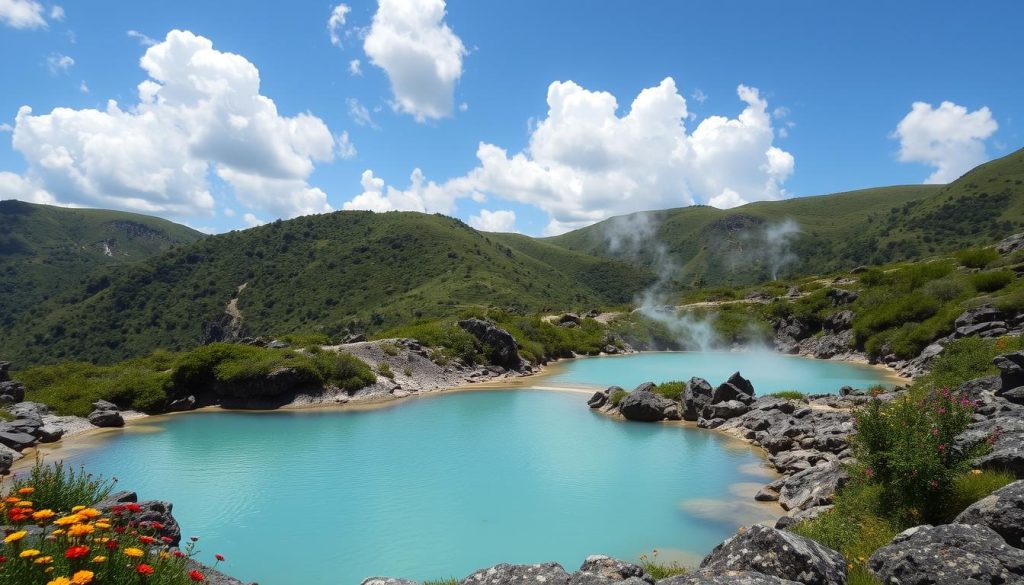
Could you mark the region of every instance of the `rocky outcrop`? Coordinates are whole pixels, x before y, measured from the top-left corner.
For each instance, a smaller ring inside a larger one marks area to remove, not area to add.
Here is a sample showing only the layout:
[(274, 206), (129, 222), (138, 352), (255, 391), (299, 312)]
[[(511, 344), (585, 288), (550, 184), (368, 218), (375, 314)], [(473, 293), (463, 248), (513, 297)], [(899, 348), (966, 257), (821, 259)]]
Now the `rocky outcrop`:
[(701, 570), (713, 573), (729, 571), (750, 571), (811, 585), (844, 585), (848, 579), (846, 562), (841, 554), (825, 547), (812, 540), (784, 531), (759, 525), (755, 525), (718, 545), (700, 564)]
[(658, 581), (657, 585), (798, 585), (798, 582), (750, 571), (727, 571), (720, 573), (699, 570), (681, 575), (666, 578)]
[(1024, 481), (1016, 481), (994, 492), (990, 495), (968, 507), (955, 518), (954, 523), (987, 526), (997, 533), (1011, 546), (1017, 548), (1024, 548)]
[(646, 422), (656, 422), (664, 420), (680, 420), (681, 416), (677, 403), (649, 390), (646, 385), (642, 385), (623, 398), (618, 407), (622, 416), (628, 420)]
[(1024, 233), (1018, 233), (1010, 236), (1001, 241), (996, 247), (997, 252), (1002, 255), (1009, 255), (1021, 249), (1024, 249)]
[(855, 292), (837, 288), (827, 290), (826, 295), (831, 301), (833, 306), (838, 306), (852, 303), (858, 299), (859, 295)]
[[(94, 506), (99, 510), (114, 514), (130, 512), (133, 518), (140, 526), (152, 529), (158, 537), (167, 537), (169, 545), (176, 546), (180, 543), (181, 537), (180, 527), (173, 515), (173, 506), (170, 502), (154, 500), (140, 502), (136, 493), (131, 491), (120, 491), (112, 494)], [(127, 508), (131, 504), (131, 509)]]
[(509, 369), (519, 369), (523, 363), (518, 351), (518, 346), (513, 336), (506, 331), (485, 320), (473, 318), (459, 321), (458, 325), (471, 334), (484, 345), (490, 349), (489, 360), (493, 363)]
[(643, 582), (654, 584), (654, 580), (641, 566), (603, 555), (593, 555), (587, 558), (573, 577), (582, 574), (588, 574), (614, 582), (635, 578)]
[(98, 427), (124, 427), (124, 420), (119, 408), (114, 404), (104, 400), (98, 400), (92, 404), (94, 409), (87, 417), (90, 423)]
[(543, 563), (545, 564), (523, 565), (501, 564), (475, 572), (461, 581), (459, 585), (536, 585), (540, 583), (547, 585), (567, 585), (571, 576), (558, 563)]
[(904, 585), (945, 585), (1017, 583), (1024, 579), (1024, 550), (1010, 547), (997, 532), (983, 525), (948, 524), (939, 526), (918, 526), (905, 531), (871, 555), (868, 564), (871, 570), (882, 582)]
[(712, 399), (713, 391), (712, 387), (705, 379), (694, 377), (689, 380), (684, 391), (682, 402), (683, 409), (682, 418), (688, 421), (697, 421), (706, 406), (710, 406)]
[(855, 314), (849, 310), (842, 310), (827, 316), (823, 322), (823, 328), (826, 332), (835, 333), (846, 331), (852, 328), (854, 318)]
[(25, 387), (21, 384), (10, 379), (9, 371), (11, 366), (10, 362), (6, 362), (0, 361), (0, 403), (15, 403), (24, 400), (25, 392)]

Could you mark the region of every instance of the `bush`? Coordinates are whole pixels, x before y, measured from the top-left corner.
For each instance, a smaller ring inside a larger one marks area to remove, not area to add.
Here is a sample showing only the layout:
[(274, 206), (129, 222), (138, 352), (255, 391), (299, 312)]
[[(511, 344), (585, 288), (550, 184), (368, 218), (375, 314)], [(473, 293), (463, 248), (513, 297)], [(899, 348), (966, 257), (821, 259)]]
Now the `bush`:
[(942, 261), (935, 261), (910, 265), (892, 272), (891, 277), (893, 285), (904, 292), (911, 292), (918, 289), (928, 282), (944, 277), (953, 272), (954, 267), (951, 263)]
[(995, 491), (1015, 481), (1015, 476), (1009, 472), (975, 469), (970, 473), (960, 477), (955, 480), (952, 492), (944, 508), (945, 513), (942, 522), (951, 522), (961, 512), (972, 504), (986, 497)]
[(17, 492), (24, 488), (32, 488), (31, 500), (36, 509), (51, 509), (60, 513), (69, 513), (74, 506), (81, 504), (93, 505), (105, 499), (111, 492), (117, 479), (106, 480), (102, 476), (96, 477), (85, 472), (84, 468), (74, 469), (69, 467), (65, 469), (63, 462), (60, 461), (47, 465), (38, 458), (27, 476), (16, 477), (12, 483), (11, 492)]
[(970, 276), (970, 280), (974, 287), (980, 292), (988, 293), (1002, 289), (1011, 283), (1016, 275), (1010, 270), (1001, 270), (999, 271), (990, 271), (977, 273)]
[(993, 357), (1021, 349), (1024, 345), (1019, 337), (1005, 337), (997, 339), (986, 339), (975, 337), (966, 337), (947, 344), (944, 351), (932, 360), (929, 372), (917, 379), (917, 383), (924, 387), (941, 388), (941, 387), (956, 388), (964, 382), (979, 377), (999, 373), (992, 363)]
[(874, 306), (862, 309), (855, 315), (853, 329), (859, 342), (864, 343), (872, 335), (890, 328), (899, 326), (905, 323), (922, 321), (932, 316), (938, 312), (941, 305), (937, 299), (920, 292), (916, 292), (905, 295), (893, 297)]
[(999, 310), (1009, 313), (1019, 313), (1024, 312), (1024, 288), (1018, 290), (1014, 290), (996, 300), (995, 304)]
[(658, 551), (652, 551), (650, 558), (645, 553), (639, 556), (640, 565), (646, 573), (650, 575), (653, 579), (658, 580), (677, 575), (682, 575), (686, 573), (687, 569), (676, 562), (665, 563), (658, 560)]
[(975, 248), (962, 251), (956, 254), (956, 258), (962, 266), (969, 268), (978, 269), (983, 268), (1000, 258), (999, 254), (992, 248)]
[(776, 397), (789, 400), (802, 400), (806, 397), (804, 393), (794, 390), (785, 390), (772, 393), (769, 395)]
[(881, 510), (887, 517), (899, 518), (908, 522), (933, 521), (942, 517), (943, 505), (950, 497), (956, 480), (969, 471), (969, 461), (980, 455), (986, 444), (966, 451), (953, 448), (954, 439), (972, 422), (973, 402), (969, 397), (945, 388), (935, 391), (917, 389), (888, 403), (875, 398), (854, 412), (857, 431), (852, 440), (855, 455), (866, 482), (879, 486)]
[(671, 381), (660, 384), (655, 387), (654, 392), (671, 400), (676, 401), (680, 400), (686, 388), (686, 382), (678, 381)]
[(382, 376), (392, 379), (396, 376), (387, 362), (380, 362), (377, 367), (377, 373)]
[(375, 337), (379, 339), (398, 337), (414, 339), (431, 348), (438, 348), (445, 358), (445, 362), (450, 359), (459, 359), (468, 364), (479, 363), (483, 361), (480, 344), (473, 335), (460, 328), (455, 323), (439, 321), (426, 321), (388, 330)]
[(316, 357), (317, 365), (323, 379), (347, 391), (352, 392), (376, 382), (376, 378), (369, 365), (354, 355), (343, 352), (336, 353), (330, 352), (324, 352)]
[(922, 288), (922, 292), (943, 302), (947, 302), (969, 296), (973, 291), (972, 287), (962, 275), (951, 275), (928, 282)]
[(618, 406), (621, 401), (630, 393), (621, 389), (613, 392), (610, 397), (610, 401), (613, 406)]
[(106, 366), (75, 362), (46, 366), (36, 366), (17, 373), (16, 378), (25, 384), (27, 389), (27, 399), (44, 403), (54, 408), (57, 413), (84, 416), (92, 410), (91, 403), (101, 399), (115, 403), (122, 408), (139, 410), (149, 413), (161, 412), (165, 406), (170, 377), (166, 370), (170, 367), (169, 354), (159, 353), (152, 356)]

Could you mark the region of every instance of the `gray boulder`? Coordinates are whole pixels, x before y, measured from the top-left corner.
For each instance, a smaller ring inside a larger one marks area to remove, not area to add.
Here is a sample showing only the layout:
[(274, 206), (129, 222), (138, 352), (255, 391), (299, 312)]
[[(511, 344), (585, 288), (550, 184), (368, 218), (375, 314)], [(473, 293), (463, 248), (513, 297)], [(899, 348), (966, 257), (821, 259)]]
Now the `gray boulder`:
[(8, 431), (6, 432), (0, 432), (0, 444), (15, 450), (20, 450), (33, 445), (37, 439), (32, 435), (27, 433), (16, 431)]
[(731, 400), (723, 402), (715, 403), (704, 408), (703, 416), (706, 418), (712, 419), (717, 418), (730, 419), (744, 414), (749, 411), (749, 406), (738, 400)]
[(571, 576), (558, 563), (543, 563), (545, 564), (523, 565), (501, 564), (475, 572), (461, 581), (459, 585), (568, 585)]
[(662, 396), (647, 390), (639, 389), (631, 392), (619, 402), (619, 409), (624, 418), (635, 421), (648, 422), (655, 422), (664, 420), (670, 416), (666, 411), (675, 407), (678, 414), (678, 407), (674, 402)]
[(125, 423), (123, 418), (120, 412), (116, 410), (95, 410), (87, 416), (90, 423), (98, 427), (122, 427)]
[(823, 323), (823, 328), (827, 331), (834, 333), (842, 332), (851, 328), (855, 314), (849, 310), (841, 310), (826, 317)]
[(847, 581), (847, 563), (839, 552), (829, 549), (812, 540), (784, 531), (760, 525), (755, 525), (718, 545), (700, 564), (701, 570), (713, 573), (729, 571), (750, 571), (811, 585), (844, 585)]
[(1010, 236), (1001, 241), (996, 247), (996, 251), (1000, 254), (1005, 256), (1024, 248), (1024, 233), (1018, 233)]
[(37, 429), (36, 436), (41, 443), (50, 443), (55, 442), (61, 439), (65, 431), (63, 427), (51, 424), (45, 424)]
[(981, 306), (969, 309), (956, 318), (954, 322), (954, 327), (957, 328), (998, 321), (1004, 321), (1007, 315), (989, 303)]
[(687, 574), (670, 577), (657, 581), (657, 585), (798, 585), (799, 582), (751, 571), (731, 571), (717, 572), (698, 570)]
[(1003, 389), (1009, 389), (1024, 386), (1024, 350), (1002, 355), (993, 359), (993, 363), (1000, 371), (1001, 384)]
[(711, 401), (712, 404), (732, 400), (737, 400), (749, 405), (754, 401), (754, 390), (751, 383), (736, 372), (728, 380), (717, 387), (714, 391)]
[(784, 510), (804, 509), (831, 504), (835, 493), (849, 481), (849, 475), (837, 461), (829, 461), (805, 470), (783, 479), (779, 492), (779, 504)]
[(181, 412), (195, 409), (197, 405), (197, 401), (194, 395), (190, 395), (185, 397), (171, 401), (168, 405), (168, 412)]
[(827, 291), (826, 295), (832, 302), (833, 306), (837, 306), (851, 303), (857, 300), (859, 297), (858, 293), (838, 288), (834, 288)]
[(491, 349), (488, 357), (491, 362), (512, 370), (518, 370), (522, 365), (522, 360), (519, 354), (517, 343), (512, 335), (506, 331), (485, 320), (472, 318), (458, 322), (459, 326), (477, 338), (482, 344)]
[(965, 326), (956, 328), (953, 334), (953, 338), (959, 338), (975, 336), (986, 337), (996, 337), (1004, 335), (1008, 332), (1008, 327), (1006, 323), (1001, 321), (994, 321)]
[(949, 524), (938, 526), (923, 525), (909, 529), (898, 535), (887, 545), (876, 551), (868, 561), (869, 568), (882, 582), (904, 585), (983, 585), (1009, 583), (1019, 583), (1024, 577), (1024, 551), (1010, 546), (991, 528), (981, 525)]
[(1024, 478), (1024, 420), (1019, 414), (1007, 413), (985, 419), (975, 423), (955, 439), (954, 448), (963, 451), (971, 449), (973, 446), (985, 441), (990, 441), (991, 447), (989, 452), (975, 460), (973, 464), (981, 468), (1008, 471), (1015, 474), (1017, 478)]
[(16, 403), (24, 400), (25, 392), (25, 388), (23, 384), (11, 381), (0, 381), (0, 401), (7, 403)]
[(1017, 548), (1024, 548), (1024, 481), (1020, 480), (1006, 486), (968, 507), (955, 518), (954, 524), (984, 525), (990, 528), (1000, 535), (1010, 546)]
[(7, 475), (10, 471), (10, 469), (14, 462), (13, 450), (5, 449), (0, 452), (0, 474)]
[[(148, 534), (169, 539), (166, 543), (176, 547), (180, 542), (181, 536), (180, 526), (172, 514), (173, 504), (165, 501), (153, 500), (139, 502), (137, 494), (131, 491), (120, 491), (111, 494), (100, 502), (96, 503), (94, 507), (102, 511), (115, 514), (114, 509), (127, 504), (138, 504), (140, 512), (131, 513), (131, 519)], [(128, 512), (119, 512), (123, 514), (128, 514)]]
[(115, 404), (111, 402), (102, 399), (93, 402), (92, 406), (94, 410), (110, 410), (117, 411), (121, 409)]
[(636, 578), (646, 583), (653, 584), (654, 580), (641, 566), (603, 555), (593, 555), (588, 557), (580, 567), (577, 573), (587, 573), (606, 578), (615, 582), (631, 578)]
[(705, 406), (711, 403), (713, 391), (712, 387), (705, 379), (694, 377), (689, 380), (684, 391), (682, 402), (683, 406), (682, 419), (689, 421), (696, 421)]
[(39, 418), (50, 413), (50, 409), (47, 405), (33, 402), (23, 401), (9, 407), (8, 411), (17, 418)]

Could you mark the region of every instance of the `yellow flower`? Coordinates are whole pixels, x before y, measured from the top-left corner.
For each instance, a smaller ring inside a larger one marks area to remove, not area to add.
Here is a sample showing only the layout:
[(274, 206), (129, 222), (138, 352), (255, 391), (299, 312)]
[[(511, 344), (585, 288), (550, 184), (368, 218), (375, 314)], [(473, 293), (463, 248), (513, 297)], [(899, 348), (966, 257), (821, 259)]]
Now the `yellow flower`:
[(105, 556), (99, 555), (101, 556), (95, 556), (92, 560), (93, 563), (102, 563), (107, 561), (107, 557)]
[(73, 537), (84, 536), (92, 533), (94, 530), (93, 526), (89, 524), (75, 524), (70, 527), (67, 531), (68, 535)]
[(71, 580), (66, 577), (58, 577), (48, 582), (47, 585), (73, 585)]
[(107, 542), (111, 539), (108, 537), (97, 537), (93, 539), (94, 542), (102, 544)]
[(12, 533), (6, 537), (5, 536), (4, 542), (8, 544), (19, 541), (20, 540), (27, 536), (28, 532), (23, 530)]
[(16, 507), (30, 508), (33, 506), (33, 502), (25, 500), (24, 500), (16, 502)]
[(30, 487), (24, 487), (20, 489), (19, 488), (18, 493), (22, 495), (30, 495), (35, 491), (34, 488)]
[(53, 558), (52, 556), (41, 556), (43, 557), (36, 558), (34, 561), (35, 564), (48, 564), (52, 562)]
[(138, 548), (132, 547), (128, 547), (123, 550), (123, 552), (126, 556), (133, 557), (141, 557), (144, 555), (144, 551)]
[(51, 532), (51, 535), (57, 536), (58, 535), (64, 534), (66, 532), (62, 529), (56, 529)]
[(36, 512), (32, 514), (34, 520), (41, 521), (46, 520), (52, 518), (55, 514), (55, 512), (49, 509), (45, 509)]
[(24, 558), (30, 558), (39, 555), (41, 551), (34, 549), (26, 549), (19, 554), (19, 557)]
[(72, 514), (67, 516), (60, 518), (54, 521), (54, 524), (61, 525), (75, 524), (85, 519), (77, 514)]
[(103, 514), (100, 511), (94, 508), (84, 508), (80, 510), (75, 510), (78, 514), (88, 519), (95, 518)]
[(170, 553), (166, 551), (160, 551), (159, 555), (161, 559), (166, 560), (170, 558)]
[(87, 585), (92, 582), (94, 577), (94, 573), (90, 571), (86, 570), (80, 570), (73, 575), (71, 579), (71, 583), (75, 585)]
[(110, 523), (103, 521), (99, 521), (95, 523), (95, 527), (99, 529), (107, 529), (111, 528), (112, 525)]
[(74, 513), (76, 513), (87, 508), (83, 505), (78, 505), (73, 507), (71, 511)]
[(971, 472), (974, 475), (980, 475), (982, 474), (982, 470), (978, 469), (972, 469)]

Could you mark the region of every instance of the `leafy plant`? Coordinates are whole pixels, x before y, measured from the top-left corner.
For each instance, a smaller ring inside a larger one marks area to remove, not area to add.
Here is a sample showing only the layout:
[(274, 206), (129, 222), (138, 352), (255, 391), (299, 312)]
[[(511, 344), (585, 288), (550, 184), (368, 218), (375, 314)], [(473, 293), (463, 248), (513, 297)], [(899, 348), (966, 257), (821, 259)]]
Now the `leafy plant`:
[(970, 280), (974, 287), (980, 292), (993, 292), (1002, 289), (1011, 283), (1015, 279), (1015, 274), (1011, 271), (1005, 270), (980, 272), (970, 276)]
[(1000, 258), (999, 254), (992, 248), (972, 248), (957, 253), (956, 257), (960, 264), (965, 267), (978, 269), (983, 268)]
[(34, 507), (38, 509), (51, 509), (58, 512), (70, 512), (74, 506), (84, 503), (88, 505), (96, 504), (108, 496), (116, 483), (116, 479), (106, 479), (101, 476), (94, 476), (81, 467), (76, 471), (73, 467), (65, 467), (62, 460), (46, 465), (38, 457), (34, 465), (26, 476), (16, 476), (12, 482), (11, 491), (15, 492), (24, 488), (31, 488)]
[(658, 560), (658, 551), (654, 550), (649, 557), (645, 554), (640, 555), (639, 564), (653, 579), (658, 580), (677, 575), (684, 575), (688, 570), (675, 561), (669, 562), (663, 562)]
[(680, 381), (671, 381), (659, 384), (655, 387), (654, 392), (664, 397), (674, 401), (678, 401), (681, 399), (686, 387), (686, 382)]
[(769, 395), (781, 398), (791, 400), (803, 400), (806, 396), (805, 394), (799, 391), (793, 390), (784, 390), (772, 393)]

